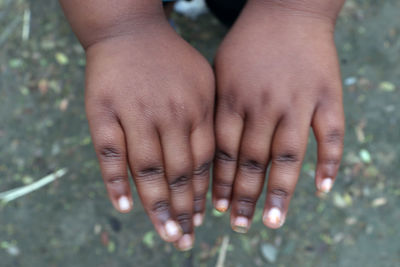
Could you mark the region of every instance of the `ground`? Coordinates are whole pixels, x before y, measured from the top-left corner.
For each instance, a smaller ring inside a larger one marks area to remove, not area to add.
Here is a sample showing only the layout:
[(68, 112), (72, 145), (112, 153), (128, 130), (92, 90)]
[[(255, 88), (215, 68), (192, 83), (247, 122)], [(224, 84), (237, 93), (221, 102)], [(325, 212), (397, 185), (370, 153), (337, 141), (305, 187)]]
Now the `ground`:
[[(261, 222), (261, 205), (259, 205), (252, 228), (247, 235), (236, 234), (230, 229), (227, 216), (214, 213), (209, 205), (205, 224), (197, 230), (196, 247), (190, 252), (180, 253), (157, 237), (140, 204), (136, 205), (134, 212), (124, 215), (115, 212), (107, 198), (91, 143), (84, 111), (84, 53), (70, 29), (56, 1), (0, 0), (0, 192), (29, 184), (58, 169), (68, 168), (68, 174), (32, 193), (0, 206), (0, 266), (41, 266), (215, 266), (223, 240), (228, 241), (224, 266), (400, 266), (400, 178), (397, 168), (400, 164), (400, 1), (348, 0), (338, 22), (336, 40), (342, 69), (347, 130), (343, 162), (333, 193), (324, 197), (316, 197), (312, 175), (315, 165), (315, 143), (311, 135), (308, 152), (286, 224), (281, 230), (266, 229)], [(226, 31), (210, 14), (203, 15), (195, 22), (174, 14), (178, 32), (211, 61), (218, 45)], [(30, 11), (29, 37), (26, 32), (29, 12)]]

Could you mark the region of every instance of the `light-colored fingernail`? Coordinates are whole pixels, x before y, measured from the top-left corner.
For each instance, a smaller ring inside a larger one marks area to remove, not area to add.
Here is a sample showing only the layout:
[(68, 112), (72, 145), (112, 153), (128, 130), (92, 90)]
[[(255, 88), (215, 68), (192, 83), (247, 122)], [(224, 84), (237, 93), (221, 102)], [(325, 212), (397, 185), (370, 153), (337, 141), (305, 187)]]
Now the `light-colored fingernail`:
[(118, 203), (120, 210), (124, 211), (128, 211), (130, 209), (131, 205), (129, 200), (128, 197), (124, 196), (122, 196), (118, 199)]
[(246, 233), (248, 230), (249, 226), (249, 222), (248, 218), (241, 216), (235, 218), (233, 223), (232, 228), (235, 232), (242, 233)]
[(175, 238), (179, 236), (181, 232), (180, 226), (174, 221), (170, 220), (168, 220), (165, 224), (165, 231), (168, 237), (171, 238)]
[(193, 239), (191, 235), (189, 234), (185, 234), (178, 240), (177, 245), (178, 249), (185, 251), (190, 250), (193, 246)]
[(324, 179), (323, 179), (320, 185), (320, 191), (324, 192), (325, 193), (331, 192), (330, 191), (333, 185), (333, 180), (330, 178), (326, 178)]
[(284, 219), (280, 210), (279, 208), (273, 207), (266, 214), (263, 219), (264, 223), (265, 224), (270, 227), (277, 228), (278, 228), (283, 225), (284, 221)]
[(215, 208), (220, 212), (226, 212), (228, 208), (229, 204), (229, 201), (226, 199), (219, 199), (221, 200), (217, 200), (216, 203)]
[(202, 225), (204, 216), (202, 216), (204, 215), (200, 213), (196, 213), (193, 217), (193, 221), (195, 226), (198, 227), (198, 226)]

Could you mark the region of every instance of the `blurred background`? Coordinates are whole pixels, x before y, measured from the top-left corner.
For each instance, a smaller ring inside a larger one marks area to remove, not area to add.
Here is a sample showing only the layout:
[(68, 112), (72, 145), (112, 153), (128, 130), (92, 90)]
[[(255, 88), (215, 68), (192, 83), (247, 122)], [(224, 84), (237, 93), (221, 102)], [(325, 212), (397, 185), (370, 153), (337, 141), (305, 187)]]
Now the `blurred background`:
[[(258, 208), (251, 230), (245, 235), (234, 233), (229, 226), (228, 216), (213, 212), (209, 201), (205, 224), (196, 230), (196, 247), (190, 252), (177, 252), (172, 246), (161, 241), (154, 231), (141, 206), (137, 204), (133, 212), (126, 215), (118, 214), (109, 203), (92, 146), (84, 111), (84, 77), (85, 61), (84, 52), (71, 31), (57, 1), (33, 0), (0, 0), (0, 266), (75, 266), (216, 266), (218, 260), (228, 266), (400, 266), (400, 137), (400, 0), (348, 0), (338, 21), (336, 39), (342, 69), (347, 129), (343, 162), (337, 182), (331, 194), (322, 198), (315, 195), (313, 176), (316, 159), (316, 146), (311, 135), (308, 152), (285, 226), (278, 230), (267, 229), (261, 222), (261, 204)], [(217, 47), (227, 30), (208, 12), (193, 19), (174, 12), (172, 16), (178, 32), (211, 61)], [(54, 175), (41, 180), (45, 175), (63, 172), (65, 167), (68, 171), (60, 177)], [(22, 190), (8, 191), (22, 186)], [(135, 192), (135, 202), (139, 203)]]

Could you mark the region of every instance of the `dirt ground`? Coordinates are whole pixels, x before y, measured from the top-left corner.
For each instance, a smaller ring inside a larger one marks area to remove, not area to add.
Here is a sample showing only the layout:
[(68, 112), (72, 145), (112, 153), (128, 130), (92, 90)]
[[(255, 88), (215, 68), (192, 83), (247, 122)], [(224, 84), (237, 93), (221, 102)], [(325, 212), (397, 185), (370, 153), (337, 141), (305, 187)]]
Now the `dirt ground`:
[[(320, 198), (315, 195), (312, 176), (316, 159), (316, 146), (311, 135), (308, 152), (285, 226), (278, 230), (266, 229), (261, 222), (261, 205), (259, 205), (251, 230), (245, 235), (237, 234), (230, 230), (227, 215), (220, 216), (209, 207), (204, 225), (197, 230), (196, 246), (191, 252), (180, 253), (158, 238), (141, 206), (137, 204), (133, 213), (123, 215), (115, 212), (107, 198), (91, 143), (84, 111), (84, 53), (70, 29), (56, 1), (34, 0), (0, 0), (0, 192), (29, 184), (58, 169), (68, 168), (68, 174), (43, 188), (6, 204), (0, 204), (0, 267), (86, 266), (215, 266), (223, 240), (230, 240), (226, 250), (225, 266), (363, 266), (400, 266), (400, 177), (398, 169), (400, 163), (400, 0), (348, 0), (338, 22), (336, 38), (342, 69), (347, 129), (343, 161), (336, 185), (330, 195)], [(178, 32), (211, 61), (217, 47), (227, 30), (209, 14), (201, 16), (196, 22), (174, 14)], [(26, 22), (30, 11), (30, 31), (27, 37)]]

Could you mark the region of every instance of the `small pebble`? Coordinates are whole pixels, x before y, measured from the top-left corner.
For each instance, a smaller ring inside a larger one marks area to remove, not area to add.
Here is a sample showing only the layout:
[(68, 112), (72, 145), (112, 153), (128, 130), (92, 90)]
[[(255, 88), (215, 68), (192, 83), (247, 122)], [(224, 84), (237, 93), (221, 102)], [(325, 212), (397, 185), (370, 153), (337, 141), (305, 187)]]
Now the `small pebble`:
[(347, 86), (351, 86), (355, 84), (356, 84), (357, 80), (357, 78), (355, 77), (349, 77), (344, 80), (344, 84)]
[(264, 259), (270, 263), (275, 263), (277, 259), (278, 253), (278, 251), (276, 247), (271, 244), (265, 243), (261, 245), (261, 252)]
[(10, 254), (12, 256), (18, 256), (20, 253), (20, 251), (18, 247), (14, 245), (10, 245), (7, 249), (8, 254)]

